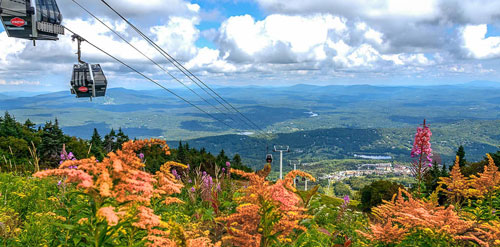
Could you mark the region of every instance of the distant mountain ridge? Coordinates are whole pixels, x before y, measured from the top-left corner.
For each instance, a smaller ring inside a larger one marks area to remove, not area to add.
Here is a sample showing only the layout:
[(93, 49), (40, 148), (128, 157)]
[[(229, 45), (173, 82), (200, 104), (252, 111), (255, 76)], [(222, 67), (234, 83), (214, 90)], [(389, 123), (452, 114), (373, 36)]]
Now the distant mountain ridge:
[[(308, 84), (299, 84), (301, 83), (288, 86), (274, 86), (276, 87), (261, 85), (233, 86), (214, 85), (212, 87), (218, 90), (232, 90), (255, 89), (259, 90), (266, 89), (274, 90), (278, 89), (294, 91), (303, 90), (319, 90), (340, 88), (349, 89), (362, 89), (385, 88), (413, 88), (417, 85), (403, 85), (399, 86), (393, 85), (359, 84), (320, 85)], [(465, 83), (447, 84), (427, 85), (417, 86), (420, 87), (427, 87), (431, 88), (436, 87), (490, 87), (500, 88), (500, 82), (481, 80), (476, 80)], [(0, 92), (0, 95), (8, 96), (12, 98), (29, 97), (44, 95), (50, 95), (54, 93), (58, 94), (63, 93), (67, 94), (70, 91), (47, 92), (37, 92), (15, 91)], [(107, 91), (116, 93), (123, 92), (136, 92), (144, 94), (163, 95), (167, 93), (161, 89), (136, 90), (120, 87), (110, 88)], [(172, 90), (180, 92), (187, 92), (187, 89), (183, 88), (175, 88)], [(203, 92), (200, 88), (193, 87), (193, 89), (198, 91)]]
[[(500, 119), (500, 88), (481, 86), (475, 83), (469, 84), (446, 86), (384, 86), (362, 85), (335, 85), (323, 86), (300, 84), (287, 87), (225, 87), (217, 88), (217, 92), (263, 129), (275, 133), (286, 133), (319, 129), (340, 128), (393, 128), (417, 126), (425, 118), (432, 124), (451, 124), (465, 119), (474, 120), (493, 120)], [(243, 132), (255, 132), (255, 129), (249, 128), (235, 112), (227, 112), (221, 105), (216, 109), (185, 89), (172, 89), (177, 93), (210, 113), (210, 117), (162, 90), (133, 90), (122, 88), (110, 88), (106, 97), (93, 99), (77, 99), (67, 91), (48, 93), (35, 96), (12, 98), (0, 98), (0, 111), (9, 111), (22, 121), (28, 118), (39, 125), (57, 118), (62, 126), (72, 135), (88, 137), (88, 129), (92, 130), (95, 125), (102, 133), (120, 127), (130, 130), (129, 135), (139, 138), (145, 138), (162, 136), (168, 139), (187, 139)], [(199, 89), (194, 89), (214, 106), (219, 104)], [(234, 128), (229, 130), (223, 123), (215, 121), (212, 117), (223, 120)], [(488, 85), (495, 82), (482, 82), (481, 85)], [(224, 113), (218, 112), (222, 109)]]

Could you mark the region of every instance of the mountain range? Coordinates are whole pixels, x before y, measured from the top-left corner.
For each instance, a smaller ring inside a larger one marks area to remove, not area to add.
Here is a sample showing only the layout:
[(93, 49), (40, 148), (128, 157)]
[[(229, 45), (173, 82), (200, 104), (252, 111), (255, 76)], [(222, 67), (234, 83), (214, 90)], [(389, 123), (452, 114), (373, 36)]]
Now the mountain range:
[[(132, 137), (140, 138), (159, 137), (172, 141), (187, 140), (197, 146), (204, 146), (213, 151), (224, 148), (230, 153), (244, 153), (247, 160), (258, 161), (266, 146), (278, 143), (299, 147), (302, 152), (296, 156), (311, 159), (351, 157), (355, 153), (379, 154), (384, 153), (403, 159), (410, 147), (414, 130), (424, 119), (441, 135), (432, 137), (441, 141), (435, 147), (446, 157), (452, 157), (457, 145), (468, 145), (474, 159), (480, 159), (484, 153), (494, 151), (500, 142), (499, 124), (500, 116), (500, 82), (477, 81), (458, 85), (426, 86), (374, 86), (368, 85), (334, 86), (319, 86), (302, 84), (286, 87), (267, 87), (257, 86), (235, 87), (216, 87), (217, 92), (265, 132), (273, 136), (263, 140), (263, 134), (242, 121), (242, 117), (235, 112), (229, 112), (203, 91), (194, 89), (205, 101), (186, 90), (172, 89), (178, 94), (210, 114), (205, 114), (162, 90), (132, 90), (121, 88), (109, 88), (106, 97), (94, 99), (77, 99), (65, 91), (25, 97), (0, 96), (0, 110), (8, 111), (21, 121), (29, 119), (39, 125), (57, 118), (65, 133), (88, 139), (95, 127), (103, 135), (113, 128), (119, 128)], [(261, 151), (249, 152), (244, 151), (244, 146), (257, 146)], [(334, 139), (321, 141), (321, 133)], [(309, 135), (317, 136), (316, 142), (310, 143)], [(347, 137), (358, 138), (355, 144), (348, 141)], [(365, 131), (376, 135), (358, 134)], [(217, 105), (218, 110), (210, 105)]]

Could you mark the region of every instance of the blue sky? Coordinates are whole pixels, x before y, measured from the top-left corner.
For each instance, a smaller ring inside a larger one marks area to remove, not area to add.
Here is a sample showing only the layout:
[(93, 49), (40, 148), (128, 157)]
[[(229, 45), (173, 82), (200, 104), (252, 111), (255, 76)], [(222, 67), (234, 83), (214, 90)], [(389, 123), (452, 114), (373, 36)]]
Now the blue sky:
[[(230, 86), (257, 85), (284, 86), (299, 83), (322, 84), (426, 85), (462, 83), (477, 80), (500, 81), (500, 1), (388, 0), (342, 0), (338, 1), (316, 0), (210, 0), (196, 1), (174, 0), (143, 1), (135, 0), (109, 0), (110, 4), (136, 24), (161, 46), (209, 84)], [(0, 28), (0, 91), (50, 91), (67, 90), (72, 65), (75, 61), (75, 45), (67, 35), (56, 42), (39, 41), (34, 48), (30, 42), (7, 37), (4, 28)], [(69, 1), (58, 1), (64, 17), (64, 24), (104, 49), (169, 87), (177, 87), (176, 82)], [(123, 87), (137, 89), (150, 89), (155, 87), (94, 49), (84, 45), (83, 56), (87, 61), (103, 65), (111, 87)], [(161, 56), (148, 46), (125, 24), (97, 1), (81, 1), (81, 3), (119, 32), (150, 57), (159, 62), (178, 78), (184, 81), (183, 75), (175, 71)]]

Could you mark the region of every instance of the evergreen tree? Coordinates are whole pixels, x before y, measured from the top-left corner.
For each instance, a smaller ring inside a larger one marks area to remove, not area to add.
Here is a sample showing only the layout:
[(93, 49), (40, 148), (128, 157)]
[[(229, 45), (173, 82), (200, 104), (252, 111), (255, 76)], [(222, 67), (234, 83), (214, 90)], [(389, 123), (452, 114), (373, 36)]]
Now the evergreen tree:
[(6, 137), (10, 136), (14, 137), (19, 138), (19, 129), (17, 125), (17, 123), (14, 117), (12, 116), (7, 112), (6, 111), (2, 120), (0, 117), (0, 136), (4, 136)]
[(438, 185), (439, 177), (440, 179), (442, 173), (442, 169), (440, 169), (438, 164), (437, 161), (434, 161), (432, 166), (426, 173), (424, 178), (425, 182), (426, 189), (428, 194), (432, 193), (437, 187)]
[(183, 145), (181, 141), (179, 141), (179, 144), (177, 152), (177, 157), (176, 157), (178, 162), (185, 164), (186, 160), (186, 153), (184, 149)]
[(243, 165), (241, 157), (239, 154), (235, 154), (231, 162), (231, 165), (236, 168), (239, 167), (241, 167)]
[(446, 165), (443, 161), (443, 163), (440, 176), (443, 177), (448, 177), (449, 175), (447, 168), (446, 170)]
[(459, 165), (461, 168), (465, 166), (466, 165), (465, 152), (464, 147), (461, 145), (458, 149), (456, 153), (456, 154), (459, 158)]
[(46, 123), (42, 130), (41, 136), (40, 155), (41, 161), (41, 165), (45, 167), (58, 167), (60, 158), (59, 154), (62, 149), (62, 147), (65, 142), (65, 137), (62, 131), (59, 127), (57, 120), (54, 125), (51, 121)]
[(37, 125), (35, 124), (28, 118), (25, 122), (23, 126), (27, 128), (28, 130), (33, 131), (36, 129), (34, 127)]
[(103, 147), (103, 143), (101, 137), (98, 132), (96, 128), (94, 128), (93, 134), (90, 141), (91, 148), (90, 150), (90, 154), (95, 157), (97, 158), (95, 159), (101, 160), (104, 156)]
[(130, 140), (129, 136), (125, 134), (124, 133), (120, 127), (116, 136), (117, 136), (116, 145), (115, 149), (120, 149), (123, 144), (124, 143)]
[(222, 149), (216, 158), (216, 165), (217, 163), (220, 167), (221, 166), (225, 165), (226, 162), (230, 160), (229, 159), (226, 155), (224, 149)]
[(108, 153), (112, 151), (116, 150), (116, 140), (117, 138), (114, 129), (111, 129), (110, 133), (106, 135), (105, 135), (104, 139), (103, 146), (105, 152)]

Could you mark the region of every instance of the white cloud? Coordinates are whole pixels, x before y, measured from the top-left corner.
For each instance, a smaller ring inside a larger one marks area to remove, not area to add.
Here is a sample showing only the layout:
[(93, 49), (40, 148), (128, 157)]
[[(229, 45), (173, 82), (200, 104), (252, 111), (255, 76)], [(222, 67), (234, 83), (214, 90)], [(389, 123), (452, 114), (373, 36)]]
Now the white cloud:
[(40, 85), (40, 82), (38, 81), (23, 81), (25, 80), (10, 81), (0, 80), (0, 85), (4, 86), (7, 85), (19, 86), (20, 85)]
[(209, 71), (213, 73), (232, 73), (237, 71), (237, 67), (230, 63), (220, 57), (220, 51), (216, 50), (205, 47), (200, 49), (197, 55), (187, 63), (185, 67), (191, 70), (202, 71)]
[(463, 28), (462, 33), (463, 43), (463, 47), (466, 52), (466, 56), (479, 59), (490, 58), (496, 58), (500, 57), (500, 36), (490, 37), (486, 38), (487, 28), (487, 24), (483, 24), (479, 25), (468, 25)]
[(431, 18), (437, 14), (438, 1), (432, 0), (422, 0), (418, 1), (410, 0), (343, 0), (335, 1), (313, 0), (304, 1), (300, 0), (256, 0), (260, 5), (267, 10), (276, 12), (289, 13), (331, 13), (337, 15), (342, 15), (346, 17), (367, 17), (377, 19), (381, 19), (401, 17), (418, 18)]
[(346, 30), (345, 20), (331, 15), (297, 16), (277, 15), (272, 15), (267, 17), (261, 21), (256, 21), (249, 15), (230, 17), (220, 26), (218, 42), (220, 47), (230, 61), (239, 62), (292, 63), (321, 60), (326, 58), (323, 48), (332, 33), (339, 34)]
[[(313, 0), (256, 0), (268, 15), (259, 21), (249, 15), (233, 16), (223, 20), (220, 12), (203, 9), (198, 5), (184, 0), (109, 0), (110, 4), (135, 23), (159, 45), (188, 68), (207, 78), (217, 78), (217, 83), (226, 80), (238, 81), (242, 78), (253, 83), (275, 79), (292, 80), (323, 77), (325, 81), (336, 77), (351, 78), (377, 76), (426, 74), (430, 71), (457, 74), (471, 72), (489, 74), (497, 72), (494, 62), (485, 63), (480, 67), (474, 66), (475, 59), (500, 58), (500, 37), (486, 37), (487, 27), (484, 23), (498, 23), (500, 19), (500, 1), (475, 0), (471, 1), (445, 0), (347, 0), (335, 1)], [(76, 62), (76, 45), (67, 34), (56, 42), (38, 42), (35, 48), (30, 42), (8, 38), (4, 31), (0, 36), (0, 81), (5, 83), (42, 81), (44, 85), (55, 76), (60, 76), (54, 85), (65, 86), (71, 73), (72, 64)], [(68, 3), (60, 6), (64, 16), (64, 24), (100, 47), (149, 75), (164, 80), (166, 76), (146, 59), (100, 24), (89, 17), (73, 4)], [(150, 57), (172, 70), (163, 57), (127, 25), (98, 1), (82, 1), (83, 4)], [(113, 86), (137, 84), (135, 74), (88, 45), (83, 44), (83, 59), (92, 63), (101, 63)], [(200, 31), (197, 26), (204, 20), (222, 21), (220, 28)], [(216, 47), (197, 47), (196, 43), (201, 38), (213, 41)]]

